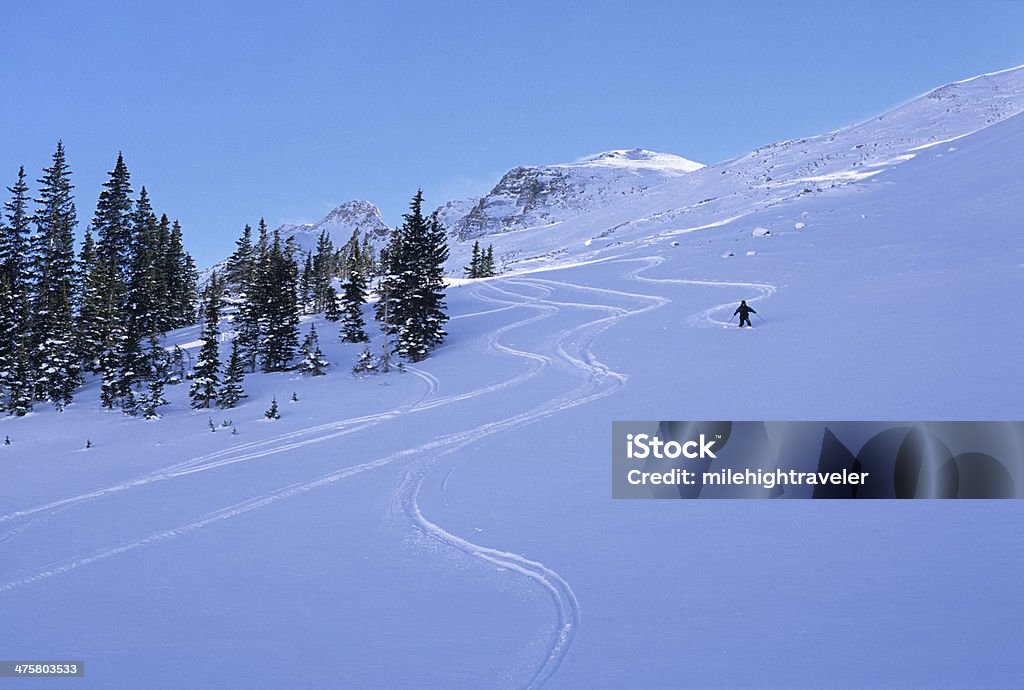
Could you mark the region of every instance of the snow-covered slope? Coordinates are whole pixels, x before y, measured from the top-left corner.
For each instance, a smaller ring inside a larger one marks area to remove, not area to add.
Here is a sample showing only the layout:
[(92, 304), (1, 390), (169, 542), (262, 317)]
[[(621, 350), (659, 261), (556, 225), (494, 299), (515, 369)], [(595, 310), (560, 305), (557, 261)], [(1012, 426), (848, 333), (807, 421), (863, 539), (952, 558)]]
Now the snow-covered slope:
[[(576, 170), (573, 165), (515, 169), (506, 174), (496, 188), (461, 218), (447, 216), (453, 240), (450, 268), (454, 274), (466, 263), (473, 239), (494, 245), (496, 258), (507, 268), (547, 265), (584, 258), (610, 243), (637, 241), (656, 233), (705, 226), (793, 200), (858, 183), (917, 156), (930, 147), (939, 146), (1024, 111), (1024, 67), (986, 75), (941, 87), (877, 118), (827, 134), (769, 144), (736, 159), (691, 170), (684, 162), (675, 174), (649, 173), (640, 184), (627, 152), (612, 152), (583, 163), (584, 176), (601, 180), (597, 193), (573, 183), (578, 177), (561, 171)], [(665, 155), (645, 152), (642, 158), (653, 165)], [(601, 173), (591, 172), (599, 162), (612, 163)], [(558, 199), (550, 211), (544, 200), (549, 195)]]
[[(450, 337), (428, 359), (401, 373), (359, 379), (347, 372), (360, 347), (338, 342), (335, 323), (316, 323), (332, 373), (308, 380), (293, 373), (249, 375), (243, 383), (250, 397), (232, 411), (188, 409), (183, 386), (171, 387), (165, 418), (150, 423), (99, 410), (96, 380), (61, 415), (41, 407), (25, 419), (0, 418), (0, 502), (0, 629), (5, 658), (78, 658), (88, 663), (82, 687), (834, 687), (1018, 687), (1024, 603), (1024, 502), (618, 501), (610, 499), (610, 425), (621, 419), (1023, 419), (1024, 372), (1018, 365), (1024, 332), (1013, 305), (1024, 279), (1019, 152), (1024, 149), (1019, 70), (955, 85), (956, 108), (921, 99), (871, 122), (684, 174), (551, 227), (487, 236), (506, 251), (550, 253), (498, 278), (461, 282), (447, 291)], [(740, 298), (757, 308), (754, 330), (728, 326)], [(195, 348), (196, 329), (183, 329), (172, 340)], [(273, 395), (281, 404), (281, 420), (263, 418)]]

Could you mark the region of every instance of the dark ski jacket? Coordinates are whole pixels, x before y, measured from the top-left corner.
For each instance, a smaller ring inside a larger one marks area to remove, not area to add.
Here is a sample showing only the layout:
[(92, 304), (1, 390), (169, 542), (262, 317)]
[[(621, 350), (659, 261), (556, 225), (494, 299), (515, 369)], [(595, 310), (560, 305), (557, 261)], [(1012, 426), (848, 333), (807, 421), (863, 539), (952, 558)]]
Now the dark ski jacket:
[(749, 319), (749, 313), (757, 313), (755, 309), (750, 308), (744, 301), (734, 312), (734, 317), (736, 314), (740, 314), (742, 319)]

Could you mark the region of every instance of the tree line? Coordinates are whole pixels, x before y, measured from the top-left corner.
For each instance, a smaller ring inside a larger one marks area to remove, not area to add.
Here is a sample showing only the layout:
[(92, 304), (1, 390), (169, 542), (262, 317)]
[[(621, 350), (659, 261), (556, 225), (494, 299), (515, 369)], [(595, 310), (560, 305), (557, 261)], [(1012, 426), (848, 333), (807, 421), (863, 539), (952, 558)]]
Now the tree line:
[(121, 154), (103, 187), (78, 257), (74, 251), (77, 216), (70, 170), (62, 142), (58, 142), (50, 167), (44, 168), (35, 200), (30, 198), (24, 167), (20, 168), (0, 219), (0, 400), (7, 411), (21, 417), (40, 401), (53, 403), (59, 410), (70, 403), (87, 373), (102, 375), (102, 404), (137, 412), (148, 395), (142, 384), (157, 377), (171, 379), (176, 356), (158, 346), (159, 335), (193, 322), (197, 275), (193, 259), (183, 248), (181, 225), (164, 214), (157, 218), (144, 186), (134, 198), (129, 173)]
[[(444, 271), (448, 253), (446, 234), (436, 214), (424, 215), (422, 191), (416, 192), (401, 226), (393, 229), (378, 257), (369, 239), (356, 230), (346, 243), (336, 247), (327, 233), (320, 234), (315, 250), (305, 253), (260, 220), (255, 235), (247, 224), (221, 271), (211, 273), (201, 290), (194, 261), (184, 249), (180, 224), (154, 212), (145, 186), (135, 196), (127, 167), (120, 153), (104, 185), (77, 257), (74, 250), (77, 221), (71, 173), (60, 141), (49, 167), (44, 169), (35, 199), (31, 199), (24, 169), (20, 169), (0, 218), (0, 401), (8, 413), (23, 416), (38, 402), (50, 402), (62, 411), (91, 373), (99, 377), (101, 406), (148, 418), (158, 417), (165, 386), (188, 380), (192, 407), (234, 407), (245, 395), (242, 384), (246, 373), (292, 370), (319, 376), (328, 366), (313, 322), (300, 342), (300, 316), (317, 313), (338, 325), (341, 342), (370, 343), (364, 312), (372, 288), (378, 296), (372, 314), (385, 338), (379, 356), (366, 347), (353, 370), (359, 372), (387, 370), (392, 356), (411, 362), (421, 361), (447, 337)], [(200, 348), (193, 364), (182, 349), (160, 344), (166, 332), (200, 322)], [(474, 246), (471, 277), (494, 275), (492, 251)], [(230, 351), (222, 363), (221, 341), (231, 333)]]

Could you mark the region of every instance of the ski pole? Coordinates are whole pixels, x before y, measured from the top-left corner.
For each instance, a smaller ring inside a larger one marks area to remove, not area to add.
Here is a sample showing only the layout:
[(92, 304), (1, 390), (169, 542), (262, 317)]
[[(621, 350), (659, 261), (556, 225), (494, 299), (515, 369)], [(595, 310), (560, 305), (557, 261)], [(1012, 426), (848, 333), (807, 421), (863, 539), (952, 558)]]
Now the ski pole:
[(763, 322), (765, 321), (756, 311), (755, 314), (758, 315), (759, 319)]

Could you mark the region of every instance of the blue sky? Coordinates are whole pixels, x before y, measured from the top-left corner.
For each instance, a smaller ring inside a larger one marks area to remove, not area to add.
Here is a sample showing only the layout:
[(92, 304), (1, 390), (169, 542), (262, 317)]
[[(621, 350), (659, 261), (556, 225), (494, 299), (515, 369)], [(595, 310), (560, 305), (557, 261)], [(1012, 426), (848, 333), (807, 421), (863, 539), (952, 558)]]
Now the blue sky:
[(388, 223), (396, 224), (415, 190), (422, 186), (428, 205), (487, 191), (504, 171), (517, 165), (562, 162), (607, 149), (641, 147), (674, 153), (707, 163), (728, 159), (775, 140), (816, 134), (873, 116), (943, 83), (1024, 63), (1024, 1), (753, 2), (534, 2), (497, 2), (8, 3), (0, 13), (0, 184), (11, 185), (21, 164), (35, 180), (62, 138), (72, 167), (82, 228), (91, 217), (100, 188), (119, 151), (123, 151), (136, 188), (145, 184), (157, 210), (181, 219), (190, 251), (203, 266), (228, 254), (243, 225), (265, 216), (270, 224), (316, 221), (342, 201), (360, 197), (379, 204)]

